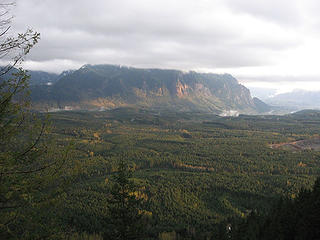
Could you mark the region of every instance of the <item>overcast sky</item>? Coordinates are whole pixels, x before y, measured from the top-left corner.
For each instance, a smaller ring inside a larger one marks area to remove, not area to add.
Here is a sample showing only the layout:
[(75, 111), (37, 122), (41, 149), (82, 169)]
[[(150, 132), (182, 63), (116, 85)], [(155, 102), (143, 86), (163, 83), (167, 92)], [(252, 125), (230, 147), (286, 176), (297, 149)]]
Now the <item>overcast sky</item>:
[(320, 90), (320, 0), (315, 0), (16, 0), (16, 7), (11, 10), (14, 15), (13, 30), (22, 33), (28, 26), (41, 33), (41, 40), (26, 58), (26, 68), (60, 73), (62, 70), (78, 68), (84, 64), (118, 64), (139, 67), (169, 68), (233, 74), (243, 84), (250, 87), (254, 86), (276, 88), (280, 91), (290, 90), (294, 88), (316, 89)]

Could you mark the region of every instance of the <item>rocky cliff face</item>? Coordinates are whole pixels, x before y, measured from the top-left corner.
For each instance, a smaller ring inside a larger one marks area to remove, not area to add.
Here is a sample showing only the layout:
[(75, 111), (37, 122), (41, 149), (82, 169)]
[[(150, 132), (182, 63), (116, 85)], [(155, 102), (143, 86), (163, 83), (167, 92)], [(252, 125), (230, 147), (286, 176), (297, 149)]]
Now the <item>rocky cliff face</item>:
[(32, 90), (32, 100), (36, 108), (65, 108), (65, 106), (78, 109), (105, 109), (132, 105), (157, 109), (166, 109), (178, 111), (201, 111), (218, 113), (227, 110), (235, 110), (244, 113), (254, 113), (259, 112), (258, 107), (253, 100), (248, 89), (238, 83), (237, 80), (228, 74), (208, 74), (192, 72), (185, 73), (175, 70), (145, 69), (140, 69), (108, 65), (86, 65), (78, 70), (64, 76), (51, 86), (35, 86)]

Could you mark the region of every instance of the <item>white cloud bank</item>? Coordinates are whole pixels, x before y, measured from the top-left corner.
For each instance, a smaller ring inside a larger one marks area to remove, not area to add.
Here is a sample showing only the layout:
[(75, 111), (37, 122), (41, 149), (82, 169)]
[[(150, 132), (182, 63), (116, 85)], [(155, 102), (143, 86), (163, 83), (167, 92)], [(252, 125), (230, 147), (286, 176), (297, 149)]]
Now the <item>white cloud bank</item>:
[[(17, 32), (22, 32), (29, 26), (41, 33), (40, 43), (32, 50), (25, 64), (27, 68), (57, 72), (70, 68), (77, 68), (85, 63), (96, 64), (100, 63), (120, 64), (141, 67), (174, 68), (184, 70), (196, 70), (214, 72), (227, 72), (232, 74), (245, 84), (262, 84), (284, 89), (291, 85), (311, 88), (320, 87), (320, 70), (318, 66), (320, 53), (320, 2), (315, 0), (174, 0), (92, 0), (17, 0), (17, 5), (12, 11), (15, 16), (13, 27)], [(288, 85), (283, 84), (284, 77)]]

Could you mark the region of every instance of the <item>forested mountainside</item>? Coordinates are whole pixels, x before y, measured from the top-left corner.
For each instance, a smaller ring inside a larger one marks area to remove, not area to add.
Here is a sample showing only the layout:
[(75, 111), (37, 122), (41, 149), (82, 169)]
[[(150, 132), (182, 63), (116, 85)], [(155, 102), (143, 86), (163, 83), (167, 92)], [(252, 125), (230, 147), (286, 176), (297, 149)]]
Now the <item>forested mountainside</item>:
[(155, 110), (195, 111), (219, 113), (223, 111), (233, 110), (242, 113), (258, 113), (270, 111), (270, 107), (259, 100), (252, 98), (248, 89), (239, 83), (235, 78), (228, 74), (212, 74), (192, 72), (185, 73), (177, 70), (147, 69), (141, 69), (111, 65), (85, 65), (77, 70), (64, 75), (52, 85), (45, 85), (33, 86), (32, 91), (32, 99), (34, 108), (39, 109), (66, 109), (79, 109), (86, 110), (109, 109), (127, 106), (136, 106), (148, 108)]

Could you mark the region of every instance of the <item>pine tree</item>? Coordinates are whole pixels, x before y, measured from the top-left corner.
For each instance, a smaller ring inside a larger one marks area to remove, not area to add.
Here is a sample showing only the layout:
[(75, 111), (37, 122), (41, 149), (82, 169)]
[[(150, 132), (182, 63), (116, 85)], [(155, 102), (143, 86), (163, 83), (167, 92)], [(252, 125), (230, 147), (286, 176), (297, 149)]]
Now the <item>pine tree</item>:
[(137, 193), (137, 187), (135, 183), (130, 179), (132, 176), (132, 172), (124, 162), (122, 159), (119, 164), (117, 173), (113, 177), (113, 184), (110, 191), (109, 210), (111, 215), (111, 219), (110, 232), (105, 234), (104, 238), (107, 239), (122, 239), (120, 240), (139, 239), (143, 235), (142, 230), (142, 216), (141, 212), (142, 200), (137, 197), (135, 193)]

